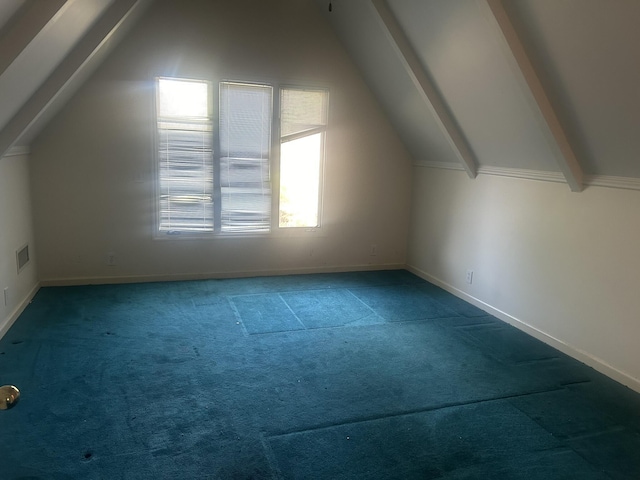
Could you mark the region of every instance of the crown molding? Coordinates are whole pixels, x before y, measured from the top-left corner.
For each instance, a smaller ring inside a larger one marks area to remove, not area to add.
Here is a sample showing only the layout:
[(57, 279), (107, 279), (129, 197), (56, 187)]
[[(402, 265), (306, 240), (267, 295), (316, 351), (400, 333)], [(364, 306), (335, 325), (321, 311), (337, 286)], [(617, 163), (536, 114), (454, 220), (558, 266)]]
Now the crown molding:
[(30, 148), (27, 146), (14, 146), (9, 149), (3, 156), (6, 157), (17, 156), (28, 155), (30, 152)]
[(465, 169), (460, 165), (456, 163), (446, 162), (419, 161), (421, 162), (415, 162), (413, 165), (417, 167), (430, 168), (445, 169), (450, 170), (465, 171)]
[(587, 175), (585, 178), (585, 185), (621, 189), (640, 190), (640, 178), (632, 177), (625, 177), (602, 175)]
[[(549, 172), (545, 171), (511, 168), (488, 166), (479, 166), (477, 173), (481, 175), (503, 176), (506, 177), (526, 179), (559, 183), (566, 183), (563, 173), (557, 172)], [(427, 161), (413, 164), (417, 167), (442, 169), (453, 170), (464, 170), (462, 166), (454, 163), (444, 162), (431, 162)]]
[[(566, 183), (564, 175), (560, 172), (554, 172), (490, 166), (480, 166), (477, 171), (478, 175), (489, 175), (559, 183)], [(603, 175), (586, 175), (583, 182), (585, 186), (589, 186), (633, 190), (640, 190), (640, 178)], [(464, 171), (463, 167), (457, 164), (448, 162), (434, 162), (426, 161), (424, 162), (413, 163), (415, 167), (442, 169)]]
[(524, 179), (560, 183), (566, 183), (564, 175), (560, 172), (554, 172), (523, 169), (488, 166), (479, 167), (478, 173), (482, 175), (502, 176), (507, 177)]

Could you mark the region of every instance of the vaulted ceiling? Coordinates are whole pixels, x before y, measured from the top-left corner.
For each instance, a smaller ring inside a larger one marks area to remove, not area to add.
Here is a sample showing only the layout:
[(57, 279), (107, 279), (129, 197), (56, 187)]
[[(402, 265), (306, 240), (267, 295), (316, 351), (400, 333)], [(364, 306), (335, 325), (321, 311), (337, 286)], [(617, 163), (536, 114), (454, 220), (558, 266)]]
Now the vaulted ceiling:
[[(483, 173), (511, 175), (567, 183), (572, 190), (579, 191), (586, 185), (598, 184), (640, 189), (640, 67), (636, 51), (640, 41), (640, 1), (631, 0), (309, 0), (315, 1), (356, 63), (418, 165), (466, 170), (471, 178)], [(1, 0), (0, 5), (0, 156), (11, 147), (30, 144), (44, 125), (85, 80), (153, 0)]]
[(640, 175), (640, 66), (636, 47), (640, 44), (640, 2), (631, 0), (335, 0), (316, 0), (378, 98), (418, 164), (465, 169), (471, 177), (479, 173), (502, 174), (565, 182), (576, 192), (590, 184), (637, 188)]
[(3, 0), (0, 4), (0, 157), (12, 147), (28, 145), (46, 123), (70, 97), (132, 25), (150, 2), (146, 0)]

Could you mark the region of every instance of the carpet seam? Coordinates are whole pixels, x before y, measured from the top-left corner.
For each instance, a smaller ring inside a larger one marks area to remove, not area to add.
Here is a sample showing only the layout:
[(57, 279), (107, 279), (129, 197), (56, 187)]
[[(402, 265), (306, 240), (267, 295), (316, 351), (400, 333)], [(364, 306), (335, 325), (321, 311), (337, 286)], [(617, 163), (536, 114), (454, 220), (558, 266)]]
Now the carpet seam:
[(337, 427), (368, 422), (390, 418), (394, 418), (423, 413), (434, 412), (447, 409), (496, 402), (518, 398), (536, 394), (549, 393), (563, 390), (563, 387), (551, 388), (551, 389), (531, 391), (529, 392), (471, 401), (467, 402), (451, 403), (433, 407), (413, 409), (394, 413), (357, 418), (352, 420), (328, 424), (313, 426), (309, 428), (298, 429), (279, 432), (264, 432), (267, 438), (280, 437), (321, 430)]
[(303, 330), (308, 330), (307, 326), (304, 323), (299, 317), (293, 310), (286, 300), (283, 297), (281, 293), (277, 293), (279, 299), (284, 303), (287, 308), (298, 322), (303, 328)]

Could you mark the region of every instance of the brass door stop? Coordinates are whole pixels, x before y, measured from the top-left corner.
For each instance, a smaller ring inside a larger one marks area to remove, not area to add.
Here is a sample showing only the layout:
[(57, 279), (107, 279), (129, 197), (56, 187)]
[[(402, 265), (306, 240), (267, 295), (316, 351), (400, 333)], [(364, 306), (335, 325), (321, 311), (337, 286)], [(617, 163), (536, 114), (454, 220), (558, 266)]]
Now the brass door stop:
[(0, 387), (0, 410), (6, 410), (12, 408), (18, 401), (20, 397), (20, 392), (18, 388), (12, 385), (7, 385)]

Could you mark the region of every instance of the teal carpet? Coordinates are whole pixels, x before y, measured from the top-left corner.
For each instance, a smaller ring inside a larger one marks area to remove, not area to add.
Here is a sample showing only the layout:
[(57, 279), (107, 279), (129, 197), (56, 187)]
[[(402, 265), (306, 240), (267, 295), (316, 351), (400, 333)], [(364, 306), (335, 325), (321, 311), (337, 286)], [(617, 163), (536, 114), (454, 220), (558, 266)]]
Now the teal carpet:
[(640, 395), (405, 271), (383, 271), (147, 284), (43, 288), (0, 343), (0, 384), (16, 384), (23, 394), (15, 408), (0, 412), (0, 479), (9, 479), (388, 479), (582, 479), (640, 479)]

